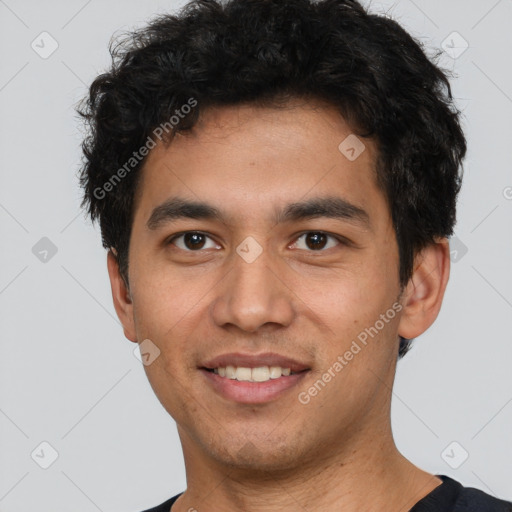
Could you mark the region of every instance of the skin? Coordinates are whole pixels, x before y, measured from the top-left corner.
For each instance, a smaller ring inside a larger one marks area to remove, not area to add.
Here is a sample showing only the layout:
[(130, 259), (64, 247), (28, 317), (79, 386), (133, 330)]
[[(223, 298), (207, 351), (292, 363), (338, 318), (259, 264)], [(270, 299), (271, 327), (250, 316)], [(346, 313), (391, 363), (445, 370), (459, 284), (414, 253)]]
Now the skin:
[[(121, 278), (113, 250), (108, 255), (108, 268), (115, 307), (128, 339), (137, 343), (149, 338), (162, 352), (150, 365), (144, 367), (151, 385), (161, 403), (177, 423), (186, 465), (187, 489), (172, 508), (173, 512), (196, 511), (355, 511), (408, 510), (442, 481), (406, 460), (396, 448), (391, 431), (390, 404), (398, 351), (398, 335), (413, 339), (425, 331), (438, 315), (449, 274), (449, 251), (447, 239), (439, 239), (416, 256), (413, 275), (404, 290), (400, 290), (398, 249), (387, 202), (375, 179), (376, 145), (364, 138), (365, 149), (354, 162), (346, 158), (337, 147), (353, 131), (334, 108), (316, 101), (291, 101), (285, 110), (248, 105), (213, 108), (201, 112), (200, 120), (191, 133), (177, 135), (168, 147), (160, 143), (150, 152), (142, 171), (142, 180), (137, 191), (129, 254), (129, 290)], [(262, 353), (269, 350), (306, 362), (310, 370), (298, 386), (265, 404), (241, 404), (226, 399), (214, 391), (197, 367), (208, 359), (226, 352)], [(367, 211), (370, 225), (326, 217), (276, 224), (274, 210), (303, 199), (336, 195)], [(211, 203), (225, 214), (225, 221), (178, 219), (152, 231), (145, 225), (153, 209), (171, 196)], [(297, 399), (298, 392), (307, 391), (350, 347), (353, 340), (398, 302), (402, 308), (307, 405)], [(250, 235), (263, 248), (260, 257), (248, 264), (235, 250)], [(311, 248), (303, 232), (323, 232), (348, 239), (347, 245), (329, 237), (324, 248)], [(181, 238), (169, 241), (173, 234), (196, 230), (206, 234), (203, 248), (196, 249)]]

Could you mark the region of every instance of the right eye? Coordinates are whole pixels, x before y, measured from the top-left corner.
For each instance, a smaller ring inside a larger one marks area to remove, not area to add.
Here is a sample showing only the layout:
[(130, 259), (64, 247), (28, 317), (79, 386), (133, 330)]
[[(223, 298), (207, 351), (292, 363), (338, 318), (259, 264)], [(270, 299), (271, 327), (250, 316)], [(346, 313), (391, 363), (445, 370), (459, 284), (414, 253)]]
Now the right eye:
[[(168, 240), (168, 244), (172, 244), (182, 250), (190, 252), (195, 252), (202, 249), (220, 248), (210, 237), (203, 233), (195, 231), (190, 231), (175, 235)], [(212, 245), (205, 247), (207, 238), (210, 240)]]

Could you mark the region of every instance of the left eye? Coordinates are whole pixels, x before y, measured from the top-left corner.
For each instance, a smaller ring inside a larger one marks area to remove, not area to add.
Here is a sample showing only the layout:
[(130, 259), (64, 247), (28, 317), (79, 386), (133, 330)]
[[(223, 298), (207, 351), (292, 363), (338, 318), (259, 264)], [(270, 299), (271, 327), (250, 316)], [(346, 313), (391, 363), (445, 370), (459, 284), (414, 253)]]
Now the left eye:
[[(295, 248), (304, 249), (321, 250), (328, 249), (337, 245), (341, 242), (335, 237), (326, 233), (322, 232), (309, 232), (301, 235), (293, 245)], [(304, 238), (304, 242), (301, 248), (301, 244), (299, 241)], [(335, 242), (329, 245), (328, 238)]]
[[(195, 232), (188, 232), (175, 236), (169, 240), (169, 243), (173, 243), (178, 247), (183, 250), (190, 251), (201, 249), (218, 248), (217, 244), (209, 237), (203, 233)], [(207, 245), (206, 240), (210, 240), (210, 246)], [(179, 239), (180, 243), (176, 243)]]

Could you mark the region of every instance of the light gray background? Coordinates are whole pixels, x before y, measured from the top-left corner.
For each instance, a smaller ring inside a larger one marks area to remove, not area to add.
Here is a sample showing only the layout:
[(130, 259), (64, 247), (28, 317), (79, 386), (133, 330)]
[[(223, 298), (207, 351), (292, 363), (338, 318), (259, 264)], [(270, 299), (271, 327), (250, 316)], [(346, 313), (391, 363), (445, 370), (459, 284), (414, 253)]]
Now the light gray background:
[[(156, 0), (86, 1), (0, 0), (1, 67), (0, 72), (0, 226), (2, 237), (0, 288), (1, 342), (0, 351), (0, 512), (50, 512), (138, 511), (161, 502), (185, 488), (184, 467), (175, 425), (153, 394), (140, 362), (132, 353), (137, 346), (125, 339), (114, 311), (99, 229), (90, 225), (79, 211), (80, 194), (76, 177), (79, 164), (81, 136), (73, 108), (95, 76), (110, 64), (107, 45), (113, 32), (139, 27), (155, 13), (174, 10), (185, 2)], [(373, 11), (387, 11), (431, 48), (438, 47), (455, 30), (469, 43), (469, 48), (456, 60), (444, 54), (442, 64), (458, 73), (452, 84), (459, 107), (463, 109), (469, 148), (456, 232), (468, 253), (457, 252), (441, 315), (433, 327), (415, 342), (414, 348), (399, 364), (391, 417), (399, 449), (417, 465), (431, 472), (445, 474), (497, 496), (512, 499), (512, 388), (510, 364), (512, 357), (512, 214), (511, 129), (512, 107), (511, 34), (512, 0), (477, 0), (371, 2)], [(43, 30), (51, 34), (60, 47), (45, 60), (30, 47)], [(58, 252), (43, 263), (31, 250), (42, 237), (50, 238)], [(47, 470), (40, 467), (52, 455), (44, 440), (58, 452), (58, 458)], [(461, 461), (465, 449), (470, 455), (456, 470), (449, 466)]]

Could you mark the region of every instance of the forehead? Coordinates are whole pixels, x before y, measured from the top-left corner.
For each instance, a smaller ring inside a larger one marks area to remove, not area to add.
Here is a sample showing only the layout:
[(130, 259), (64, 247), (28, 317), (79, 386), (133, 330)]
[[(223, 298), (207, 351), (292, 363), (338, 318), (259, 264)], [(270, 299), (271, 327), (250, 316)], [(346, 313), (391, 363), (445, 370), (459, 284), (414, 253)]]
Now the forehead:
[(209, 108), (201, 112), (198, 122), (191, 131), (183, 133), (178, 132), (168, 146), (158, 143), (145, 160), (137, 193), (136, 216), (146, 222), (155, 206), (162, 203), (170, 197), (180, 197), (213, 205), (227, 217), (250, 219), (267, 208), (275, 211), (276, 206), (314, 197), (339, 195), (357, 206), (370, 211), (384, 200), (376, 184), (376, 147), (372, 140), (356, 136), (338, 111), (330, 105), (302, 101), (288, 104), (280, 108), (258, 107), (250, 104)]

